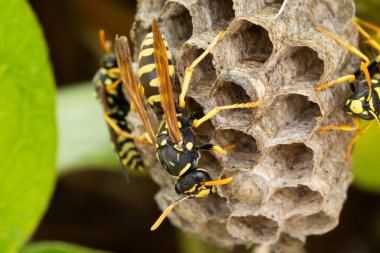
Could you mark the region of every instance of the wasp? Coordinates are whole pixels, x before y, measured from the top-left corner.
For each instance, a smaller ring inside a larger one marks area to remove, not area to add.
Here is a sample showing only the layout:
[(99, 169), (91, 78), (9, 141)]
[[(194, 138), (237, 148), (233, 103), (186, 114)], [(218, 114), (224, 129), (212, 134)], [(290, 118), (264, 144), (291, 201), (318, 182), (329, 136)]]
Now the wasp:
[(99, 40), (105, 54), (101, 61), (101, 66), (95, 75), (93, 81), (95, 85), (96, 94), (103, 107), (103, 116), (108, 125), (113, 148), (124, 170), (128, 167), (134, 170), (142, 171), (144, 168), (144, 164), (140, 156), (139, 151), (135, 145), (135, 141), (142, 143), (144, 143), (144, 139), (133, 136), (130, 132), (126, 118), (130, 110), (130, 105), (124, 94), (119, 70), (116, 57), (111, 48), (111, 42), (105, 39), (104, 30), (99, 30)]
[[(133, 70), (131, 56), (128, 45), (128, 40), (126, 36), (116, 37), (115, 50), (123, 85), (143, 123), (148, 141), (153, 145), (158, 160), (164, 170), (175, 180), (175, 190), (179, 196), (162, 214), (150, 229), (156, 230), (172, 209), (181, 202), (190, 198), (199, 198), (208, 196), (216, 191), (215, 186), (229, 184), (233, 177), (213, 180), (206, 170), (197, 166), (200, 156), (200, 151), (214, 151), (225, 155), (228, 149), (211, 144), (196, 145), (196, 136), (193, 130), (222, 110), (238, 108), (248, 108), (257, 107), (261, 102), (254, 102), (216, 107), (198, 120), (196, 113), (188, 117), (185, 113), (185, 99), (193, 71), (197, 65), (223, 37), (223, 31), (218, 34), (210, 45), (191, 65), (186, 68), (182, 89), (177, 103), (174, 97), (172, 87), (174, 68), (170, 68), (171, 55), (159, 28), (157, 21), (153, 17), (152, 22), (152, 35), (148, 35), (142, 47), (143, 56), (155, 60), (149, 68), (140, 61), (140, 84), (136, 82)], [(157, 103), (158, 101), (163, 111), (163, 116), (161, 121), (157, 123), (153, 114), (152, 102)], [(143, 83), (141, 76), (149, 71), (142, 71), (145, 67), (154, 72)], [(157, 99), (148, 101), (147, 96), (150, 98), (155, 95)]]
[[(354, 131), (359, 130), (351, 141), (346, 150), (346, 157), (349, 161), (352, 150), (354, 144), (360, 136), (372, 126), (375, 121), (380, 125), (379, 119), (380, 109), (380, 71), (379, 67), (380, 59), (380, 55), (371, 60), (363, 53), (358, 49), (351, 45), (343, 41), (331, 33), (321, 28), (317, 28), (318, 31), (327, 35), (338, 43), (343, 45), (352, 53), (358, 56), (362, 59), (361, 66), (351, 74), (339, 78), (324, 84), (319, 85), (315, 88), (318, 92), (331, 86), (344, 83), (348, 81), (352, 92), (352, 94), (346, 101), (344, 109), (347, 113), (353, 116), (354, 126), (348, 125), (330, 126), (326, 126), (320, 129), (318, 133), (322, 134), (328, 130)], [(365, 27), (375, 31), (379, 37), (380, 33), (380, 28), (368, 22), (355, 18), (353, 22), (356, 28), (366, 40), (368, 44), (376, 50), (380, 52), (380, 45), (362, 28)], [(371, 122), (364, 127), (359, 129), (359, 119), (369, 121)]]

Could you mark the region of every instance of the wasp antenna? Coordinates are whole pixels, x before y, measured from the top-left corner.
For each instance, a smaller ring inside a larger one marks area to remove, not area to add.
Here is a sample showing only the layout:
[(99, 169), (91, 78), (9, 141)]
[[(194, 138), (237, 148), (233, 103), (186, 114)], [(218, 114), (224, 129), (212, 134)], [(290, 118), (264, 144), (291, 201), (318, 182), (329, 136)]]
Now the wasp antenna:
[(156, 230), (161, 224), (166, 217), (171, 211), (175, 206), (184, 200), (185, 200), (191, 197), (189, 196), (184, 195), (182, 196), (181, 196), (176, 200), (169, 206), (167, 208), (160, 216), (150, 229), (152, 231)]
[(105, 39), (105, 33), (104, 29), (100, 29), (99, 32), (99, 41), (102, 48), (105, 53), (109, 53), (111, 50), (111, 42)]
[(224, 185), (230, 183), (233, 179), (233, 177), (229, 177), (227, 178), (218, 180), (208, 181), (203, 183), (203, 185), (208, 186)]
[(374, 117), (378, 124), (380, 130), (380, 122), (379, 118), (374, 112), (370, 111), (368, 112)]

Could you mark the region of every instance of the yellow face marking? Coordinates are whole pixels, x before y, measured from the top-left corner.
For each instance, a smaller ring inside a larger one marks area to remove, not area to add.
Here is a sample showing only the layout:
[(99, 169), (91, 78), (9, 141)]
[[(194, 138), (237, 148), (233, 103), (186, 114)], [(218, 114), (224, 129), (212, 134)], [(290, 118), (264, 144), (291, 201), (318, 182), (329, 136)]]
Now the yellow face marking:
[(350, 100), (347, 100), (346, 103), (347, 106), (350, 102)]
[(362, 102), (358, 100), (354, 100), (351, 102), (350, 109), (354, 114), (359, 114), (363, 112)]
[(191, 166), (190, 162), (189, 164), (188, 162), (185, 167), (181, 170), (178, 176), (181, 177)]
[(210, 195), (210, 189), (204, 188), (206, 189), (202, 189), (199, 193), (194, 196), (194, 197), (199, 198), (200, 198)]
[(160, 133), (164, 134), (168, 134), (169, 133), (165, 130)]
[(364, 111), (360, 114), (364, 115), (368, 115), (368, 111)]
[(106, 62), (105, 66), (106, 64), (106, 67), (112, 67), (113, 65), (113, 63), (111, 62)]
[(361, 101), (365, 101), (366, 98), (364, 97), (362, 97), (358, 99)]
[(182, 125), (180, 121), (178, 121), (178, 127), (181, 128), (182, 128)]
[(107, 74), (107, 70), (104, 68), (102, 68), (98, 71), (102, 74)]
[(160, 147), (156, 142), (155, 147), (157, 149)]
[(186, 148), (189, 150), (192, 150), (193, 146), (193, 143), (190, 142), (186, 144)]
[(139, 77), (140, 77), (144, 74), (152, 72), (155, 68), (155, 64), (149, 64), (142, 66), (139, 70)]
[(107, 97), (107, 99), (108, 103), (112, 104), (114, 101), (112, 97)]
[(167, 144), (167, 140), (165, 138), (160, 144), (160, 146), (165, 146)]

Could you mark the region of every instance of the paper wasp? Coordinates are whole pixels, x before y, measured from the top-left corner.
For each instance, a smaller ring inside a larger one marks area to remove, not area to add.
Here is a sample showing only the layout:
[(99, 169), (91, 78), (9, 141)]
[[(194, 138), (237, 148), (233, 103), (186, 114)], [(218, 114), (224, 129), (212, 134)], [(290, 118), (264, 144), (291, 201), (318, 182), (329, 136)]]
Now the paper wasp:
[[(344, 46), (351, 52), (358, 56), (363, 60), (360, 67), (355, 72), (324, 84), (319, 85), (315, 88), (320, 91), (334, 85), (343, 83), (348, 81), (350, 85), (353, 94), (346, 100), (345, 108), (344, 108), (347, 113), (353, 115), (354, 126), (347, 125), (333, 126), (326, 126), (320, 129), (321, 134), (328, 130), (354, 131), (359, 130), (348, 146), (346, 152), (346, 157), (349, 161), (353, 145), (362, 134), (371, 127), (376, 120), (380, 126), (379, 118), (380, 110), (380, 71), (379, 67), (380, 59), (380, 54), (372, 60), (372, 61), (358, 49), (351, 45), (341, 40), (331, 33), (321, 28), (316, 29)], [(362, 36), (366, 39), (368, 44), (376, 50), (380, 52), (380, 45), (361, 27), (363, 26), (376, 32), (380, 38), (380, 28), (368, 22), (356, 18), (353, 22), (355, 26)], [(369, 124), (361, 129), (359, 129), (359, 118), (365, 120), (371, 121)]]
[(112, 53), (110, 41), (105, 40), (104, 30), (99, 30), (99, 40), (105, 54), (101, 62), (101, 67), (94, 76), (93, 83), (94, 81), (97, 96), (103, 107), (104, 112), (103, 114), (109, 128), (111, 140), (115, 151), (124, 169), (128, 167), (134, 170), (144, 170), (144, 165), (134, 141), (143, 142), (143, 139), (134, 137), (130, 132), (126, 118), (130, 110), (130, 105), (124, 94), (119, 71), (115, 54)]
[[(127, 38), (125, 36), (117, 37), (115, 43), (115, 50), (123, 84), (143, 123), (148, 141), (153, 144), (159, 161), (166, 172), (176, 180), (175, 189), (179, 196), (163, 213), (150, 230), (155, 230), (174, 207), (182, 201), (189, 198), (204, 197), (216, 191), (215, 186), (228, 184), (233, 178), (213, 180), (205, 169), (197, 167), (201, 150), (215, 151), (222, 154), (226, 154), (227, 150), (212, 144), (196, 145), (196, 136), (193, 130), (222, 110), (238, 108), (249, 108), (256, 107), (261, 103), (257, 102), (216, 107), (200, 119), (193, 115), (185, 116), (185, 99), (193, 70), (197, 65), (223, 37), (224, 32), (219, 33), (210, 45), (186, 70), (181, 93), (177, 104), (175, 100), (172, 89), (171, 71), (169, 66), (168, 51), (156, 20), (152, 19), (152, 38), (147, 38), (142, 44), (150, 48), (144, 55), (154, 55), (154, 64), (148, 69), (156, 71), (156, 81), (151, 80), (138, 85), (135, 79)], [(152, 109), (143, 92), (151, 88), (143, 85), (149, 85), (152, 81), (158, 86), (157, 93), (164, 115), (158, 127), (152, 115)], [(140, 66), (140, 75), (141, 69), (145, 66)]]

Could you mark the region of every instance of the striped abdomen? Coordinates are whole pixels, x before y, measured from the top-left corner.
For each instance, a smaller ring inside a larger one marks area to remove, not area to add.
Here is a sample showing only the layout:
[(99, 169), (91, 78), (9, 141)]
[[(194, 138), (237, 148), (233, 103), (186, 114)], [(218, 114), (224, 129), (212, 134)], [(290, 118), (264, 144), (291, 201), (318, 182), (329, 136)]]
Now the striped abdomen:
[[(153, 33), (148, 33), (145, 38), (141, 45), (139, 56), (139, 77), (141, 86), (143, 87), (144, 93), (149, 103), (152, 107), (156, 107), (161, 108), (156, 71), (155, 63), (154, 59), (153, 38)], [(169, 67), (169, 71), (172, 82), (174, 85), (174, 69), (171, 52), (169, 50), (168, 45), (164, 37), (163, 39), (166, 47)]]
[[(130, 105), (123, 92), (122, 84), (120, 83), (116, 88), (109, 92), (106, 88), (111, 86), (120, 79), (120, 75), (117, 64), (116, 58), (113, 54), (109, 54), (104, 57), (102, 66), (95, 75), (94, 80), (96, 91), (105, 112), (112, 121), (123, 131), (129, 133), (131, 132), (127, 123), (126, 118), (130, 110)], [(108, 125), (114, 150), (124, 168), (130, 167), (128, 168), (135, 170), (143, 170), (144, 165), (140, 157), (139, 152), (135, 145), (134, 140), (123, 136), (116, 133), (114, 129), (109, 125)]]

